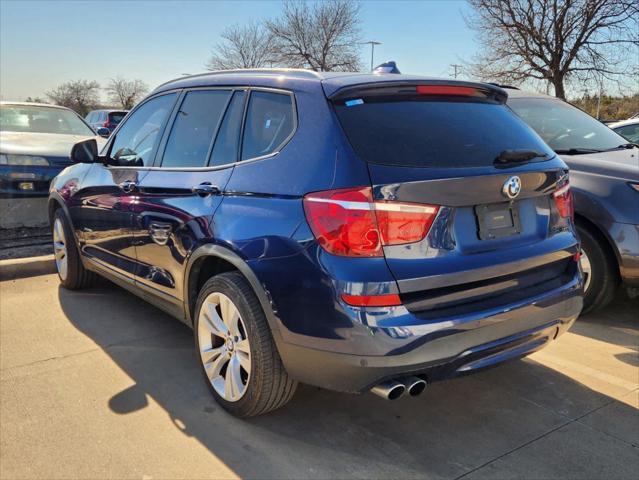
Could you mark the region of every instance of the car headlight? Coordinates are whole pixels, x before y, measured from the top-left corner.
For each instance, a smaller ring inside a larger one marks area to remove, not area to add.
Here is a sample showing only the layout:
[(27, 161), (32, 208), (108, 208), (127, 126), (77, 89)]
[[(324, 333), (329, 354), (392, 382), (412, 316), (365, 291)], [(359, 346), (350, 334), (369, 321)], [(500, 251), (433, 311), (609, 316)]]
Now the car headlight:
[(33, 166), (49, 166), (49, 162), (43, 157), (37, 156), (24, 155), (4, 154), (0, 154), (0, 165), (10, 165)]

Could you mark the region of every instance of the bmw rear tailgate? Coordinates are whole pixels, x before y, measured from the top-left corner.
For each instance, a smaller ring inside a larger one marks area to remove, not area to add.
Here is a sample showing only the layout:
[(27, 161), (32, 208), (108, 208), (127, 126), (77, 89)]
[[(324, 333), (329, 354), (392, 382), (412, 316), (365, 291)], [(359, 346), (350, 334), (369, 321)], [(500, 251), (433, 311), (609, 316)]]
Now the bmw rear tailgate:
[(356, 154), (368, 163), (375, 200), (436, 206), (438, 213), (422, 241), (384, 247), (384, 254), (406, 303), (415, 310), (424, 311), (455, 307), (466, 301), (475, 303), (512, 293), (528, 294), (574, 277), (576, 242), (566, 205), (559, 203), (567, 189), (567, 167), (534, 132), (504, 105), (505, 92), (479, 84), (427, 85), (362, 86), (332, 97), (337, 116)]

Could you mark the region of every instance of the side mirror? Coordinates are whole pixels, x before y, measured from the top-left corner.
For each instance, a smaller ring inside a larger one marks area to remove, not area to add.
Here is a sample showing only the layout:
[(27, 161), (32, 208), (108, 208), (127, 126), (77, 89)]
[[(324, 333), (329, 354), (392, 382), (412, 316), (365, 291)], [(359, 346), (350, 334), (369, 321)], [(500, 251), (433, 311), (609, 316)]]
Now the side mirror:
[(108, 128), (104, 127), (101, 127), (96, 130), (97, 135), (98, 135), (104, 138), (108, 138), (109, 137), (111, 132), (110, 131)]
[(143, 166), (142, 161), (136, 152), (126, 147), (123, 147), (117, 151), (113, 157), (114, 164), (120, 166)]
[(95, 139), (89, 139), (75, 144), (72, 148), (70, 158), (75, 163), (93, 163), (97, 161), (98, 157), (98, 150), (97, 143)]

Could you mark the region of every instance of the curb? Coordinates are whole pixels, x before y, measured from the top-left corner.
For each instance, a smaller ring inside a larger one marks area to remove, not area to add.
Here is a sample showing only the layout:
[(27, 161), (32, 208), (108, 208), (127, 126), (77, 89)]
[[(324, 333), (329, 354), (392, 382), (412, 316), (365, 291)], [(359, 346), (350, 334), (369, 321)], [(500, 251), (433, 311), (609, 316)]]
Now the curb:
[(12, 280), (40, 275), (55, 273), (56, 271), (54, 256), (52, 254), (43, 256), (15, 259), (0, 260), (0, 281)]

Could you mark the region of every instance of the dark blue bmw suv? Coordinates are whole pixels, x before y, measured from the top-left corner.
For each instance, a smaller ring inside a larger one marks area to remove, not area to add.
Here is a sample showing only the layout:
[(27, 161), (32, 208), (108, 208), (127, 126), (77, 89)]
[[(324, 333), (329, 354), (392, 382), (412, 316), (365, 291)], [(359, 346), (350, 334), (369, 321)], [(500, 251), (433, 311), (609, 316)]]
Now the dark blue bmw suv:
[(49, 207), (59, 277), (64, 287), (74, 289), (89, 286), (96, 273), (131, 291), (193, 327), (198, 361), (211, 392), (225, 409), (238, 416), (258, 415), (282, 406), (292, 397), (298, 382), (346, 392), (372, 391), (388, 399), (420, 394), (429, 382), (465, 374), (534, 352), (567, 330), (582, 309), (582, 284), (567, 167), (539, 137), (505, 105), (507, 92), (492, 85), (402, 75), (331, 73), (278, 69), (220, 72), (178, 79), (158, 87), (125, 118), (99, 153), (94, 139), (78, 143), (72, 151), (74, 165), (64, 170), (51, 185)]

